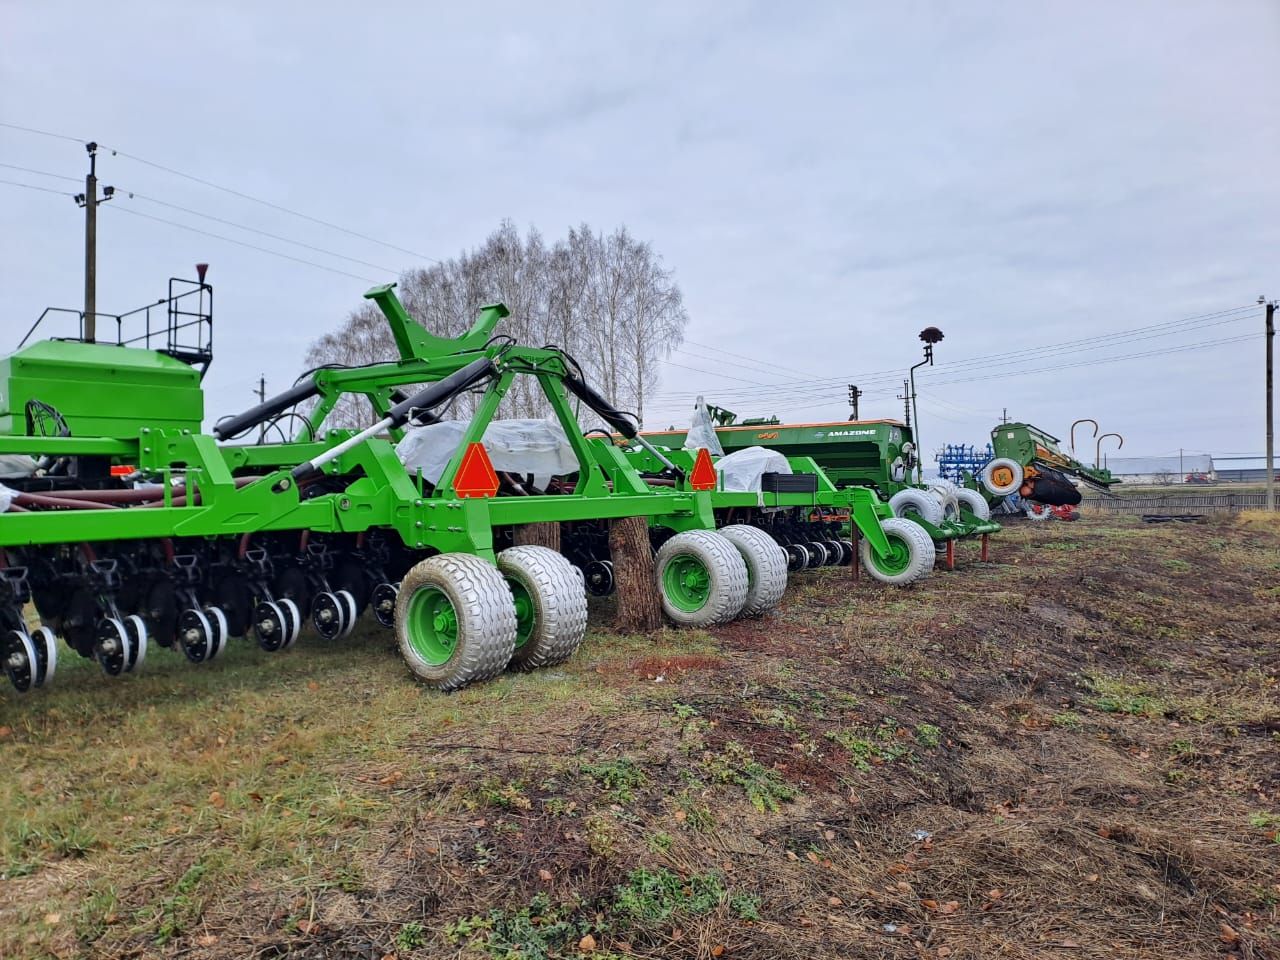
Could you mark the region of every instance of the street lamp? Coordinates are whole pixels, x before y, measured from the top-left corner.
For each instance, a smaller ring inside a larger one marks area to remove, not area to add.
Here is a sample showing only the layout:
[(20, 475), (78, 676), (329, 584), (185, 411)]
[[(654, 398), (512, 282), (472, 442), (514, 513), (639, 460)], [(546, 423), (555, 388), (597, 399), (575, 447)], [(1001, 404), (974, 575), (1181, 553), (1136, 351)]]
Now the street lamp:
[(914, 373), (918, 367), (926, 365), (933, 365), (933, 346), (944, 339), (944, 335), (938, 327), (929, 326), (919, 333), (919, 339), (924, 342), (924, 359), (910, 368), (910, 389), (912, 408), (912, 415), (915, 422), (914, 438), (917, 454), (917, 478), (919, 483), (923, 483), (923, 471), (924, 451), (919, 435), (919, 419), (914, 380)]

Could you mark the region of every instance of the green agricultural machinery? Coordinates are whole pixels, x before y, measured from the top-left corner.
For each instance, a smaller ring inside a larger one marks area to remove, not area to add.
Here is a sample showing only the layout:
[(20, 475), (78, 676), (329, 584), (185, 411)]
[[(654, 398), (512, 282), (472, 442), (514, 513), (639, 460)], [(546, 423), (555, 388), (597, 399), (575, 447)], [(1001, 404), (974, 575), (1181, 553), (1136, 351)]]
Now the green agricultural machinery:
[[(1000, 531), (999, 524), (991, 520), (988, 501), (976, 491), (940, 479), (928, 485), (913, 483), (911, 477), (919, 455), (914, 445), (910, 427), (894, 420), (879, 420), (784, 424), (773, 418), (747, 419), (738, 424), (736, 414), (718, 407), (709, 407), (717, 438), (727, 454), (755, 445), (765, 445), (786, 455), (809, 458), (837, 488), (848, 492), (863, 490), (884, 506), (890, 516), (908, 519), (924, 530), (934, 543), (948, 544), (960, 538), (986, 535)], [(689, 431), (674, 430), (645, 432), (645, 438), (661, 447), (682, 447)]]
[[(284, 392), (201, 433), (204, 407), (201, 379), (212, 358), (212, 288), (201, 282), (170, 281), (170, 299), (119, 319), (110, 343), (79, 335), (25, 345), (0, 364), (0, 662), (19, 692), (46, 684), (57, 670), (58, 639), (114, 677), (134, 672), (155, 645), (175, 649), (195, 664), (215, 660), (232, 637), (251, 636), (264, 651), (286, 650), (296, 642), (305, 617), (325, 639), (346, 636), (366, 609), (395, 633), (403, 658), (417, 678), (446, 691), (502, 673), (560, 663), (572, 655), (586, 631), (586, 585), (608, 562), (608, 523), (619, 518), (645, 518), (656, 550), (656, 576), (665, 611), (676, 624), (707, 626), (766, 610), (782, 596), (790, 557), (779, 542), (821, 528), (845, 561), (834, 517), (853, 516), (867, 552), (893, 582), (918, 577), (922, 549), (870, 496), (838, 490), (811, 461), (793, 461), (797, 486), (743, 493), (724, 490), (706, 454), (664, 453), (639, 434), (631, 418), (591, 389), (573, 358), (556, 347), (528, 348), (493, 332), (506, 308), (486, 306), (465, 336), (436, 338), (409, 317), (389, 284), (367, 292), (391, 327), (399, 359), (360, 367), (311, 370)], [(552, 412), (566, 464), (544, 477), (518, 471), (492, 457), (499, 405), (518, 377), (536, 383)], [(364, 398), (374, 421), (365, 430), (325, 429), (330, 413), (348, 397)], [(560, 523), (566, 552), (515, 543), (518, 527)], [(583, 431), (574, 406), (587, 408), (626, 440), (627, 449)], [(475, 411), (463, 422), (444, 420), (445, 413), (466, 393)], [(437, 465), (429, 470), (405, 457), (410, 435)]]
[(1014, 493), (1033, 506), (1027, 514), (1034, 519), (1045, 519), (1051, 514), (1047, 508), (1080, 504), (1081, 495), (1067, 478), (1074, 477), (1088, 485), (1105, 492), (1119, 482), (1108, 469), (1088, 466), (1060, 448), (1058, 438), (1033, 425), (1025, 423), (1002, 423), (993, 428), (991, 438), (992, 458), (973, 476), (965, 477), (966, 484), (982, 491), (993, 505)]

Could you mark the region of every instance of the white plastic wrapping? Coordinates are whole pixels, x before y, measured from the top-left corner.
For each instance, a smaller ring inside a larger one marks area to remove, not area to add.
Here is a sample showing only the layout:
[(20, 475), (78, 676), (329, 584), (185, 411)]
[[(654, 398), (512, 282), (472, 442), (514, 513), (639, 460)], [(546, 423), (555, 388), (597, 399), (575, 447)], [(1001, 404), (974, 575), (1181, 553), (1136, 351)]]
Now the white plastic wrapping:
[(720, 457), (724, 455), (724, 451), (715, 432), (714, 425), (711, 419), (708, 408), (702, 396), (697, 396), (694, 413), (689, 430), (682, 449), (693, 450), (705, 447), (713, 457)]
[[(579, 465), (570, 443), (558, 421), (531, 419), (493, 420), (485, 430), (482, 441), (495, 470), (534, 475), (534, 485), (543, 490), (551, 477), (577, 472)], [(465, 421), (451, 420), (408, 429), (396, 448), (397, 456), (412, 473), (421, 470), (425, 481), (436, 484), (461, 444), (468, 425)]]
[(762, 492), (762, 475), (767, 472), (789, 474), (793, 472), (785, 456), (774, 450), (754, 445), (723, 457), (716, 462), (715, 467), (721, 479), (721, 488), (726, 491), (751, 492)]
[(18, 495), (19, 491), (11, 489), (0, 483), (0, 513), (7, 512), (14, 498)]
[(0, 454), (0, 479), (12, 479), (29, 477), (35, 473), (36, 462), (32, 457), (20, 454)]

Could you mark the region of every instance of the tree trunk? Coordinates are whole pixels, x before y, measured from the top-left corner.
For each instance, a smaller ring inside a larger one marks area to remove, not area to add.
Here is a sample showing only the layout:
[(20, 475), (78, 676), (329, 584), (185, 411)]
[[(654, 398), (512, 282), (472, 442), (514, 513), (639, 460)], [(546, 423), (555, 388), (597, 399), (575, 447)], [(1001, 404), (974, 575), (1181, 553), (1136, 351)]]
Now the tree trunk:
[(661, 601), (655, 577), (655, 567), (645, 518), (629, 517), (615, 520), (611, 523), (609, 539), (617, 597), (617, 614), (614, 626), (618, 631), (635, 632), (647, 632), (659, 629), (664, 625)]
[(533, 545), (546, 546), (560, 553), (561, 545), (560, 524), (556, 522), (545, 522), (515, 526), (513, 532), (515, 545)]

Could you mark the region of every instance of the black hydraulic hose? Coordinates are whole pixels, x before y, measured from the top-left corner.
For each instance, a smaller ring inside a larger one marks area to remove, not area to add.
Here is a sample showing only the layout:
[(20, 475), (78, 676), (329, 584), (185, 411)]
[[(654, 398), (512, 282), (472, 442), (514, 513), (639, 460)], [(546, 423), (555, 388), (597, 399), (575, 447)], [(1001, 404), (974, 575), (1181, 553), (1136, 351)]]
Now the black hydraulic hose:
[(491, 358), (481, 357), (390, 408), (386, 417), (366, 429), (293, 469), (290, 474), (296, 482), (300, 482), (318, 472), (322, 466), (371, 438), (387, 430), (401, 427), (417, 412), (426, 411), (447, 401), (463, 391), (496, 374), (497, 369)]
[(638, 432), (637, 425), (621, 411), (615, 408), (588, 384), (572, 374), (566, 374), (563, 380), (565, 386), (614, 429), (628, 439), (634, 439)]
[(224, 441), (244, 433), (290, 408), (317, 395), (320, 389), (313, 378), (308, 378), (280, 394), (237, 415), (227, 417), (215, 424), (212, 431), (216, 439)]
[(450, 399), (457, 394), (494, 375), (497, 369), (493, 361), (486, 357), (482, 357), (461, 368), (454, 373), (426, 387), (414, 395), (390, 408), (387, 415), (392, 427), (402, 427), (415, 409), (425, 411)]

